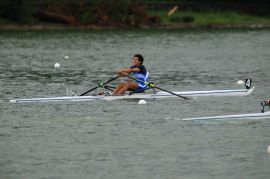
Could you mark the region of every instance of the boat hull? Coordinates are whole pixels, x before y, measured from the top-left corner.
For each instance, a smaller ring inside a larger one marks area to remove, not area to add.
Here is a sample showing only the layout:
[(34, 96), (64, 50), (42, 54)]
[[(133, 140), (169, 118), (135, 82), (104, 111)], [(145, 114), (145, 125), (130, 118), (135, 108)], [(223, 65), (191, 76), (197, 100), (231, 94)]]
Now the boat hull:
[(270, 118), (270, 111), (263, 113), (257, 113), (243, 114), (229, 115), (215, 116), (205, 117), (191, 118), (187, 118), (181, 119), (186, 121), (203, 120), (225, 120), (232, 119), (230, 120), (241, 119), (263, 119)]
[[(124, 99), (159, 99), (173, 97), (179, 97), (166, 92), (158, 92), (154, 94), (152, 93), (137, 93), (130, 95), (127, 94), (123, 96), (105, 96), (101, 95), (93, 96), (72, 96), (52, 97), (36, 98), (14, 99), (10, 100), (11, 103), (21, 103), (42, 102), (51, 102), (72, 101), (90, 101), (97, 100), (110, 101)], [(254, 89), (254, 86), (253, 88), (247, 89), (224, 90), (220, 90), (200, 91), (192, 91), (174, 92), (174, 93), (187, 97), (193, 97), (214, 96), (246, 96), (252, 93)]]

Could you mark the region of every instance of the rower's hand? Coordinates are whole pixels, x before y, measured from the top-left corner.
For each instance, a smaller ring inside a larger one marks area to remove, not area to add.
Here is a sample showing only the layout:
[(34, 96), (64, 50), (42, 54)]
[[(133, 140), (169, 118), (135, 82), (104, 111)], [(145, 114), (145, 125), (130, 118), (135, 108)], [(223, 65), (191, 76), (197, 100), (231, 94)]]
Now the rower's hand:
[(128, 73), (126, 72), (121, 71), (117, 71), (117, 73), (118, 75), (123, 77), (124, 76), (128, 75)]

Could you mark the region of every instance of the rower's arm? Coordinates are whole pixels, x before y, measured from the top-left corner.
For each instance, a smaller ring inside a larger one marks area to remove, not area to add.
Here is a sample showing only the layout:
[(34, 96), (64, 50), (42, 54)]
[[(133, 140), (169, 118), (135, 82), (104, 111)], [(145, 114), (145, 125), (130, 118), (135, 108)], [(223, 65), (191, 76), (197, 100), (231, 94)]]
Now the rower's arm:
[(141, 70), (138, 68), (123, 68), (125, 69), (121, 69), (117, 71), (118, 74), (125, 73), (123, 74), (128, 74), (132, 72), (138, 72)]

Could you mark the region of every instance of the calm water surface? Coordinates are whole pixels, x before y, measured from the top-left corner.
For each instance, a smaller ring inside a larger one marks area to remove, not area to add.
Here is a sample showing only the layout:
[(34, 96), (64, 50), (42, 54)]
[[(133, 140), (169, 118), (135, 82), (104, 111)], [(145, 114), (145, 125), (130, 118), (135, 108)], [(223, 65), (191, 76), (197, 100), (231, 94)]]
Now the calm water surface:
[[(186, 117), (193, 117), (260, 112), (259, 102), (269, 98), (270, 54), (270, 30), (200, 31), (152, 31), (0, 31), (0, 178), (15, 179), (44, 178), (71, 178), (113, 179), (140, 178), (171, 179), (182, 178), (186, 179), (217, 178), (222, 179), (235, 178), (265, 179), (270, 177), (270, 156), (267, 152), (267, 148), (270, 143), (270, 120), (249, 120), (209, 121), (193, 122), (180, 120)], [(179, 99), (151, 100), (145, 105), (138, 105), (136, 100), (127, 101), (50, 103), (32, 104), (9, 104), (8, 99), (56, 96), (64, 96), (67, 88), (79, 93), (84, 92), (96, 85), (99, 81), (106, 80), (112, 77), (117, 69), (131, 65), (131, 57), (136, 53), (142, 53), (145, 58), (145, 64), (151, 75), (151, 80), (163, 88), (176, 91), (195, 90), (228, 89), (243, 88), (235, 83), (241, 79), (251, 77), (256, 90), (248, 97), (206, 97), (187, 101)], [(52, 67), (57, 62), (61, 64), (61, 68), (57, 70)], [(69, 60), (63, 57), (69, 55)]]

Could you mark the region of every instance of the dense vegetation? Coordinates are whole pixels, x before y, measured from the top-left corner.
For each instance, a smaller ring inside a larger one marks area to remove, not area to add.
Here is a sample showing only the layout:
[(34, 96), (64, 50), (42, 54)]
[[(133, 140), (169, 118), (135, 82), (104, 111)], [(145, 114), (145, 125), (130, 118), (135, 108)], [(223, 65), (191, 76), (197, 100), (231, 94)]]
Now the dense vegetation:
[(140, 1), (118, 0), (101, 0), (97, 1), (85, 0), (47, 0), (43, 1), (29, 0), (1, 0), (0, 5), (0, 16), (2, 23), (21, 23), (34, 24), (40, 22), (54, 22), (68, 24), (72, 25), (85, 24), (93, 24), (106, 25), (114, 23), (130, 24), (143, 23), (147, 18), (147, 14), (143, 6)]
[[(209, 23), (237, 23), (237, 20), (249, 23), (254, 23), (258, 22), (269, 23), (270, 7), (270, 3), (266, 0), (201, 0), (149, 0), (145, 1), (141, 0), (45, 0), (41, 1), (31, 0), (0, 0), (0, 24), (47, 24), (58, 23), (76, 26), (76, 25), (123, 26), (153, 25), (163, 23), (187, 23), (194, 22), (198, 24)], [(179, 10), (171, 17), (167, 17), (166, 14), (170, 8), (175, 6), (179, 7), (180, 11)], [(206, 22), (209, 17), (212, 21)], [(219, 17), (223, 20), (212, 20), (214, 19), (218, 19)], [(243, 14), (243, 18), (237, 16)], [(228, 19), (223, 19), (228, 15)], [(223, 15), (217, 15), (223, 12)]]

